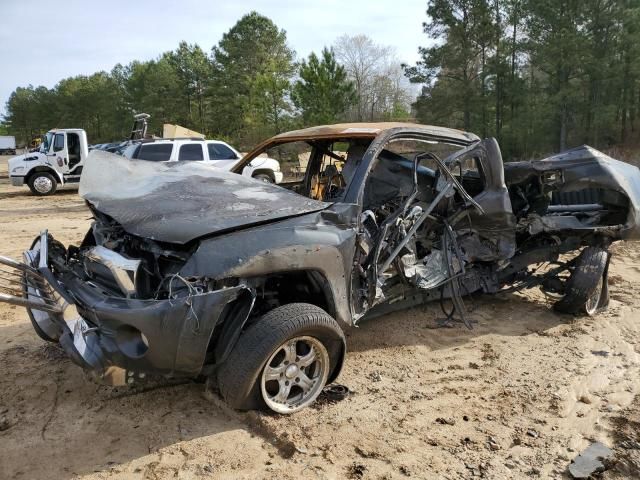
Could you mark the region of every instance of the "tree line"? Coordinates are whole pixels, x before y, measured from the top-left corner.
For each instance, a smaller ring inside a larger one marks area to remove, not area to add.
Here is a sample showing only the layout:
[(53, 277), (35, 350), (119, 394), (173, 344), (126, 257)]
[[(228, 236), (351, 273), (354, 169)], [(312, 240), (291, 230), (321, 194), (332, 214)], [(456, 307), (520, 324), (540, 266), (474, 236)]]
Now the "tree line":
[(241, 148), (247, 148), (276, 133), (304, 126), (342, 121), (368, 121), (406, 119), (410, 116), (411, 86), (393, 49), (378, 45), (367, 36), (341, 36), (334, 45), (299, 61), (287, 41), (286, 33), (265, 16), (252, 12), (240, 19), (208, 53), (198, 45), (181, 42), (177, 48), (149, 61), (134, 61), (126, 65), (116, 65), (111, 71), (65, 78), (52, 88), (27, 86), (17, 88), (7, 101), (4, 128), (22, 143), (53, 127), (76, 127), (85, 129), (92, 143), (120, 140), (128, 136), (134, 113), (146, 112), (151, 115), (150, 132), (160, 134), (163, 123), (175, 123), (204, 133), (209, 137), (226, 139)]
[(423, 85), (415, 106), (418, 121), (458, 127), (485, 136), (496, 136), (508, 158), (526, 158), (586, 143), (602, 149), (617, 144), (634, 144), (640, 140), (640, 0), (429, 0), (427, 7), (427, 21), (423, 24), (425, 33), (432, 41), (432, 46), (420, 48), (420, 60), (414, 65), (405, 67), (411, 81)]
[[(241, 18), (208, 53), (197, 45), (181, 42), (176, 50), (164, 53), (156, 59), (115, 66), (111, 71), (66, 78), (53, 87), (18, 87), (7, 101), (5, 121), (0, 127), (23, 142), (52, 127), (85, 127), (92, 143), (126, 138), (134, 112), (151, 113), (151, 132), (160, 133), (162, 123), (176, 123), (246, 148), (275, 133), (304, 126), (342, 121), (415, 120), (424, 123), (456, 127), (499, 140), (506, 158), (528, 158), (586, 143), (602, 149), (618, 144), (635, 145), (640, 139), (640, 0), (428, 0), (424, 28), (427, 46), (419, 47), (420, 60), (414, 65), (401, 65), (393, 48), (379, 45), (366, 35), (342, 36), (331, 46), (300, 61), (287, 41), (286, 32), (255, 11)], [(409, 80), (421, 88), (416, 100), (408, 84)]]

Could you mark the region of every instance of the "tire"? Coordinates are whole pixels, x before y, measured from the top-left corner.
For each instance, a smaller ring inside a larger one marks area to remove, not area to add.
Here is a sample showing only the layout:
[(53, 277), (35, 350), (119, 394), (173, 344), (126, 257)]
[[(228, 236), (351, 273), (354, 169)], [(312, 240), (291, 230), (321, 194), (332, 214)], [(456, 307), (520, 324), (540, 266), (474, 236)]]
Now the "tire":
[[(346, 350), (345, 337), (338, 323), (322, 309), (311, 304), (295, 303), (282, 306), (268, 312), (242, 334), (234, 348), (217, 373), (218, 387), (223, 398), (232, 408), (243, 410), (271, 408), (274, 412), (287, 414), (300, 410), (314, 402), (329, 378), (334, 378), (334, 374), (340, 366)], [(285, 389), (284, 383), (290, 386), (283, 401), (275, 400), (279, 388)], [(287, 362), (288, 346), (293, 343), (295, 361)], [(305, 358), (312, 356), (317, 359), (313, 364), (305, 365)], [(275, 371), (281, 368), (278, 379), (268, 378)], [(312, 346), (313, 352), (296, 349)], [(304, 383), (295, 383), (302, 380), (304, 374)]]
[(37, 172), (30, 176), (28, 181), (28, 185), (31, 191), (34, 195), (41, 196), (45, 196), (52, 195), (57, 189), (57, 181), (52, 174), (45, 172)]
[[(33, 327), (38, 337), (47, 342), (57, 343), (60, 337), (52, 337), (43, 330), (39, 325), (36, 320), (35, 315), (40, 314), (41, 311), (35, 310), (29, 307), (26, 307), (26, 310)], [(28, 282), (26, 275), (25, 274), (23, 277), (23, 292), (26, 297)], [(40, 237), (36, 237), (30, 246), (30, 250), (34, 248), (40, 241)]]
[(257, 174), (253, 176), (253, 178), (261, 181), (267, 183), (271, 183), (271, 184), (275, 183), (273, 179), (270, 175), (266, 174)]
[(608, 305), (608, 277), (607, 272), (609, 260), (609, 253), (605, 249), (598, 247), (587, 247), (581, 253), (578, 258), (574, 269), (566, 285), (564, 297), (553, 306), (558, 312), (590, 316)]

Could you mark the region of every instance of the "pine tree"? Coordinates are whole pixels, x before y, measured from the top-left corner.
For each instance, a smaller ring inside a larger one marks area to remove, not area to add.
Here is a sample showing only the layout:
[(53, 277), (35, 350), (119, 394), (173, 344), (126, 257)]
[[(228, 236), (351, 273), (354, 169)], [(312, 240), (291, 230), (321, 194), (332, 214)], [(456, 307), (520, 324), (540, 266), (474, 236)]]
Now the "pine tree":
[(356, 102), (356, 94), (353, 82), (349, 81), (344, 67), (338, 64), (332, 50), (324, 48), (321, 53), (321, 59), (314, 53), (310, 54), (308, 60), (301, 62), (299, 72), (300, 79), (294, 85), (292, 98), (296, 107), (301, 110), (304, 125), (324, 124), (335, 123), (348, 108)]
[(282, 118), (289, 110), (288, 96), (290, 87), (290, 80), (295, 72), (294, 53), (288, 46), (285, 31), (280, 29), (269, 19), (255, 12), (251, 12), (240, 19), (223, 37), (217, 46), (213, 48), (213, 72), (211, 86), (208, 92), (212, 110), (212, 129), (225, 135), (241, 137), (245, 143), (253, 143), (277, 132), (282, 128)]

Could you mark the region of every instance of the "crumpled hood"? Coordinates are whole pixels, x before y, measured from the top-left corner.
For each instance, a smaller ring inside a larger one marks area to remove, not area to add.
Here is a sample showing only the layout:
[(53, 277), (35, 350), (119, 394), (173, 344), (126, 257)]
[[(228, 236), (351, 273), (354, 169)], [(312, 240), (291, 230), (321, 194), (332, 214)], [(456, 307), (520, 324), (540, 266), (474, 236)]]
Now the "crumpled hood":
[(327, 208), (330, 204), (312, 200), (280, 187), (221, 170), (201, 162), (151, 162), (140, 160), (130, 160), (115, 154), (94, 150), (88, 156), (80, 183), (80, 195), (98, 210), (112, 218), (131, 234), (164, 242), (183, 244), (199, 237), (321, 210)]

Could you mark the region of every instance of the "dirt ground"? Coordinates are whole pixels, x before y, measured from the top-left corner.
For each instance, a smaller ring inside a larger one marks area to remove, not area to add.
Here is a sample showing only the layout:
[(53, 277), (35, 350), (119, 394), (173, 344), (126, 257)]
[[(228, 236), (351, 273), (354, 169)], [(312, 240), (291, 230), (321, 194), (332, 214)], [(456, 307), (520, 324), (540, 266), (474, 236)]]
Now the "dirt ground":
[[(487, 478), (568, 478), (567, 466), (578, 453), (596, 439), (616, 449), (622, 460), (604, 475), (609, 478), (638, 478), (640, 410), (634, 400), (640, 393), (640, 324), (637, 310), (640, 305), (640, 245), (616, 245), (611, 276), (611, 305), (608, 311), (588, 319), (556, 315), (544, 295), (536, 289), (519, 294), (474, 297), (466, 302), (477, 322), (474, 328), (433, 329), (433, 320), (441, 315), (438, 305), (430, 305), (376, 319), (348, 332), (348, 356), (339, 382), (349, 387), (353, 394), (337, 404), (323, 403), (291, 416), (236, 412), (225, 407), (214, 393), (205, 394), (203, 384), (190, 383), (143, 390), (114, 389), (93, 384), (54, 345), (47, 345), (36, 336), (23, 309), (0, 303), (0, 479), (89, 479), (308, 478), (398, 479), (407, 477), (428, 479)], [(8, 186), (5, 159), (0, 159), (0, 253), (18, 258), (34, 237), (45, 226), (62, 242), (80, 242), (91, 221), (87, 210), (73, 189), (48, 198), (32, 197), (27, 189)]]

